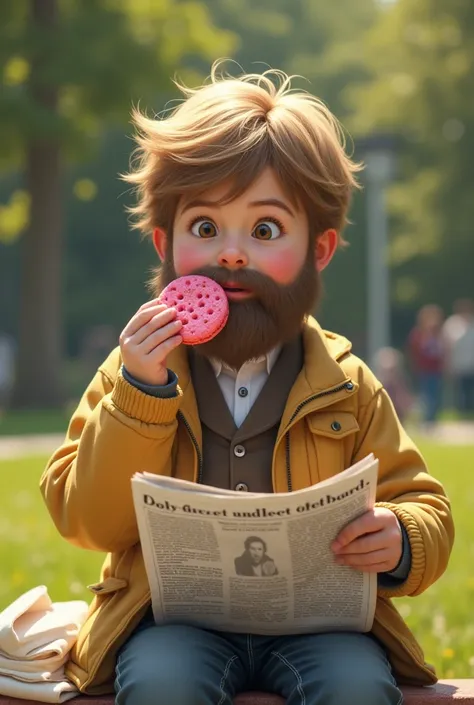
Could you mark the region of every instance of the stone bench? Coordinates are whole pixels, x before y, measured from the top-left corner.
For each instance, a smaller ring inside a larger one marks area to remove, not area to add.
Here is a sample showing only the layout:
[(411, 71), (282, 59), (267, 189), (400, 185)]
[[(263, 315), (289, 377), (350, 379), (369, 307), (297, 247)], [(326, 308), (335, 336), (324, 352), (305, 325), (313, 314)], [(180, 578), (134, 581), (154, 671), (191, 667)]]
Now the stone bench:
[[(450, 703), (469, 705), (474, 705), (474, 679), (464, 679), (460, 680), (449, 680), (440, 681), (436, 686), (424, 688), (406, 687), (402, 688), (404, 695), (404, 705), (446, 705)], [(248, 693), (237, 696), (233, 705), (285, 705), (283, 699), (277, 696), (260, 693)], [(114, 698), (110, 696), (94, 697), (80, 696), (66, 702), (72, 705), (114, 705)], [(0, 695), (0, 705), (39, 705), (36, 701), (25, 700), (5, 697)]]

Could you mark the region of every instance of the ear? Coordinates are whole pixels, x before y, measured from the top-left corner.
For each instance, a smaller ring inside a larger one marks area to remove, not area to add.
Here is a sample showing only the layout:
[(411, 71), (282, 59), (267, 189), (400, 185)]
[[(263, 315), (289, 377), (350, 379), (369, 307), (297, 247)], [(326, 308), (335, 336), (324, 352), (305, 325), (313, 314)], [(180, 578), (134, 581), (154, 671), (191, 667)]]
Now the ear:
[(338, 247), (338, 234), (336, 230), (332, 229), (328, 229), (321, 234), (317, 236), (315, 244), (315, 266), (318, 272), (323, 271), (331, 261)]
[(161, 261), (165, 260), (164, 259), (167, 246), (167, 236), (164, 230), (160, 228), (155, 228), (153, 232), (153, 241), (154, 247)]

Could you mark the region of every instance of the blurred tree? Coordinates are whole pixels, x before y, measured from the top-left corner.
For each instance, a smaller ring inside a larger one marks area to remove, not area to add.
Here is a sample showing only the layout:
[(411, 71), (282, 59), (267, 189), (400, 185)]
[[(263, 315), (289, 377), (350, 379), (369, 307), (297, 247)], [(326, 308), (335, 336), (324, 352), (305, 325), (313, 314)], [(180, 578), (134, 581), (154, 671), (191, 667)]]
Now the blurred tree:
[(455, 297), (474, 296), (472, 265), (474, 258), (473, 222), (474, 218), (472, 153), (474, 149), (474, 4), (469, 0), (453, 0), (448, 4), (442, 0), (399, 0), (384, 11), (367, 38), (364, 60), (374, 71), (374, 81), (362, 87), (356, 85), (350, 92), (350, 99), (355, 109), (353, 127), (358, 133), (379, 130), (396, 132), (402, 136), (399, 176), (390, 193), (390, 203), (394, 224), (391, 258), (393, 273), (393, 296), (399, 317), (428, 301), (436, 301), (448, 310)]
[(239, 44), (233, 56), (246, 72), (261, 72), (267, 68), (279, 69), (302, 76), (297, 85), (321, 97), (339, 117), (343, 118), (353, 110), (353, 105), (346, 100), (346, 90), (355, 80), (360, 81), (371, 75), (371, 70), (365, 62), (360, 49), (364, 34), (374, 23), (380, 10), (378, 0), (340, 0), (336, 3), (328, 3), (323, 0), (294, 0), (290, 3), (286, 0), (260, 0), (257, 7), (252, 0), (207, 0), (207, 5), (219, 26), (233, 31), (239, 36)]
[[(232, 34), (215, 29), (203, 3), (195, 1), (159, 0), (152, 3), (147, 0), (17, 0), (0, 4), (0, 72), (4, 84), (0, 99), (0, 167), (18, 165), (24, 174), (24, 187), (0, 213), (0, 237), (12, 239), (28, 222), (21, 244), (21, 277), (19, 310), (17, 376), (12, 404), (18, 407), (55, 406), (61, 401), (62, 315), (61, 311), (63, 214), (61, 209), (65, 160), (84, 156), (106, 120), (111, 124), (128, 121), (131, 102), (141, 98), (151, 105), (177, 68), (197, 55), (209, 61), (217, 54), (225, 54), (232, 49)], [(92, 183), (77, 184), (78, 193), (90, 198)]]

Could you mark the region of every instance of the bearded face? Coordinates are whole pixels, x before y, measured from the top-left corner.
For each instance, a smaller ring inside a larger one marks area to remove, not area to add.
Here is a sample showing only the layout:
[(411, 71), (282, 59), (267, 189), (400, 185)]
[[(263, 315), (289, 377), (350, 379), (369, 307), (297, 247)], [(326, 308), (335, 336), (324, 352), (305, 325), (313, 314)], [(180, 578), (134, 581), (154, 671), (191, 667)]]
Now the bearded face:
[[(266, 354), (278, 344), (285, 344), (297, 336), (301, 331), (305, 317), (313, 311), (319, 300), (321, 288), (320, 276), (314, 265), (314, 248), (310, 245), (305, 261), (294, 281), (287, 285), (280, 285), (268, 276), (249, 268), (244, 268), (230, 272), (227, 268), (219, 266), (207, 266), (188, 273), (206, 276), (224, 286), (231, 278), (233, 286), (250, 293), (250, 297), (237, 301), (229, 301), (229, 316), (226, 326), (217, 336), (208, 342), (194, 347), (197, 353), (220, 360), (234, 369), (238, 369), (247, 361)], [(162, 265), (156, 272), (150, 284), (154, 296), (158, 297), (164, 287), (178, 277), (173, 262), (172, 247), (168, 247)]]

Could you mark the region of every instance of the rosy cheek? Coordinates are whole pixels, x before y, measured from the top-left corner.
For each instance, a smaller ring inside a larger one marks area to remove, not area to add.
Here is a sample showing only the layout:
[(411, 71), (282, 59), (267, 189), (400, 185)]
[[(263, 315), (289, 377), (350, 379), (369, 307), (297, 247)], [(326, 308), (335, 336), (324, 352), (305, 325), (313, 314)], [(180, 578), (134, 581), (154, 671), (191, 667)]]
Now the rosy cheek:
[(272, 254), (265, 259), (261, 264), (260, 271), (271, 277), (275, 281), (280, 284), (285, 285), (294, 281), (303, 264), (303, 260), (298, 252), (294, 250), (288, 250), (288, 251)]
[(209, 264), (209, 256), (204, 252), (204, 248), (199, 247), (200, 242), (192, 243), (194, 242), (186, 243), (180, 242), (178, 248), (175, 245), (173, 255), (175, 269), (178, 276), (183, 276)]

